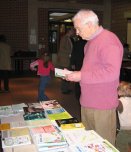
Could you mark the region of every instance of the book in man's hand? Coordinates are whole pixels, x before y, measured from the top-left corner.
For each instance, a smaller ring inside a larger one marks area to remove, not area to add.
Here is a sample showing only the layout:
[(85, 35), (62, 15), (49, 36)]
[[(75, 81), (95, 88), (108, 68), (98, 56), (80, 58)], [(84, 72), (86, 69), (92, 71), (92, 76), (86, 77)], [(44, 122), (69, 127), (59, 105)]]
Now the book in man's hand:
[(70, 74), (74, 71), (65, 70), (57, 68), (55, 68), (55, 75), (56, 77), (65, 78), (65, 76), (68, 74)]

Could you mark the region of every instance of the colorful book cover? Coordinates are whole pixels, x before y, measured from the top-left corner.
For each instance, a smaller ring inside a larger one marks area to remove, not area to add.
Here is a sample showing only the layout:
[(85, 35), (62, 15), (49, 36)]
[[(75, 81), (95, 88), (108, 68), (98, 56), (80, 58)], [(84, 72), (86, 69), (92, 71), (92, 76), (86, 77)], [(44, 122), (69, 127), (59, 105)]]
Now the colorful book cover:
[(51, 120), (65, 119), (72, 118), (72, 116), (66, 111), (64, 112), (52, 114), (48, 114), (47, 117)]
[(65, 109), (61, 107), (59, 108), (51, 109), (45, 110), (45, 111), (47, 115), (50, 114), (55, 114), (65, 112)]
[(42, 119), (46, 118), (45, 113), (46, 112), (42, 111), (40, 112), (36, 112), (26, 113), (23, 115), (24, 119), (25, 120), (29, 120)]
[(31, 138), (30, 133), (28, 128), (20, 128), (18, 129), (13, 129), (2, 131), (2, 148), (17, 146), (31, 144)]
[(97, 142), (98, 143), (103, 141), (104, 139), (100, 136), (94, 131), (92, 130), (88, 130), (88, 131), (84, 129), (69, 129), (71, 130), (67, 130), (63, 131), (65, 130), (62, 131), (66, 139), (70, 146), (71, 145), (77, 145), (81, 144), (83, 145), (87, 145), (87, 143)]
[(42, 108), (29, 107), (23, 107), (25, 113), (29, 113), (38, 112), (44, 112), (44, 109)]
[(42, 107), (40, 103), (38, 102), (34, 102), (32, 103), (27, 103), (27, 106), (30, 107), (38, 108), (39, 109), (40, 108), (41, 110)]
[(61, 124), (61, 126), (60, 126), (62, 130), (66, 130), (75, 129), (85, 129), (84, 125), (80, 122), (79, 123), (75, 123), (67, 124)]
[(41, 101), (40, 103), (44, 110), (45, 109), (51, 109), (60, 108), (62, 106), (57, 102), (59, 101), (53, 100), (49, 100), (47, 101)]
[(10, 123), (2, 123), (4, 124), (0, 124), (0, 131), (5, 130), (11, 129), (10, 128)]
[(52, 125), (48, 125), (50, 126), (43, 126), (31, 128), (30, 127), (30, 131), (34, 141), (37, 144), (35, 145), (41, 146), (45, 146), (62, 145), (67, 144), (66, 140), (59, 129), (56, 127)]
[(78, 123), (79, 122), (77, 118), (73, 117), (74, 118), (64, 119), (55, 120), (59, 127), (60, 126), (63, 124), (65, 124)]

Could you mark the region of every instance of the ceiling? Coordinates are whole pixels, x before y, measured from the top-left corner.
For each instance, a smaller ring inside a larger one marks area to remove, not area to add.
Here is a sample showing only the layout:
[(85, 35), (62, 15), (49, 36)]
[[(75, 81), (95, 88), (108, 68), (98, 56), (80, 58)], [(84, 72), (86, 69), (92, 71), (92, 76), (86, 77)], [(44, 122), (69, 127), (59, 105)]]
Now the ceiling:
[(71, 22), (72, 18), (74, 15), (74, 13), (64, 12), (52, 12), (50, 13), (49, 14), (49, 18), (50, 22)]

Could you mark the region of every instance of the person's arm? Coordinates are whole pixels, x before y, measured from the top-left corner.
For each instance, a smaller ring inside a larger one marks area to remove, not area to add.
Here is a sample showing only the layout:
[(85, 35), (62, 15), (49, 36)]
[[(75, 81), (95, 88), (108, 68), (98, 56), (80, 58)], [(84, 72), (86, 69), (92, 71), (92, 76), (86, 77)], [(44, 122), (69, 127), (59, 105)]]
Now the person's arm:
[(122, 58), (122, 53), (118, 47), (114, 46), (110, 46), (106, 48), (106, 52), (105, 50), (101, 51), (102, 56), (101, 60), (103, 60), (103, 64), (102, 65), (98, 63), (94, 67), (86, 68), (87, 65), (86, 60), (84, 61), (83, 66), (81, 70), (82, 71), (77, 71), (73, 72), (70, 74), (66, 75), (66, 80), (69, 81), (73, 81), (77, 82), (82, 81), (84, 83), (97, 83), (110, 82), (115, 80), (119, 78), (121, 62)]
[(34, 71), (38, 71), (37, 70), (36, 66), (38, 66), (38, 60), (35, 61), (31, 63), (30, 64), (30, 69)]

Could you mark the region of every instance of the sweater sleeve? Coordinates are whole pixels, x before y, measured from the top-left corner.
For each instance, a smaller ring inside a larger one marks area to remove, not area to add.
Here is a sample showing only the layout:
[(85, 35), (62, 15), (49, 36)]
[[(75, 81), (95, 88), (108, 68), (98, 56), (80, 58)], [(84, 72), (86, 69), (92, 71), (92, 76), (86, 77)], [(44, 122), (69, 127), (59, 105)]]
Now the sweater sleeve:
[(96, 62), (93, 66), (93, 67), (86, 68), (86, 64), (88, 64), (85, 59), (83, 66), (81, 70), (81, 83), (89, 83), (87, 84), (101, 83), (115, 81), (113, 80), (119, 79), (120, 70), (122, 58), (122, 48), (118, 47), (120, 46), (111, 45), (109, 46), (102, 49), (104, 50), (101, 50), (101, 53), (99, 57), (100, 57), (99, 62)]
[(35, 61), (30, 64), (30, 69), (32, 70), (36, 70), (36, 68), (34, 67), (38, 66), (39, 62), (38, 64), (38, 60)]

